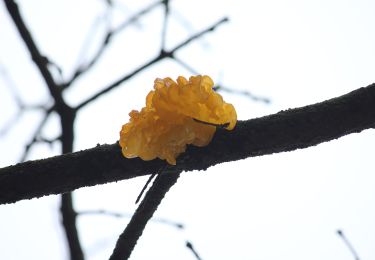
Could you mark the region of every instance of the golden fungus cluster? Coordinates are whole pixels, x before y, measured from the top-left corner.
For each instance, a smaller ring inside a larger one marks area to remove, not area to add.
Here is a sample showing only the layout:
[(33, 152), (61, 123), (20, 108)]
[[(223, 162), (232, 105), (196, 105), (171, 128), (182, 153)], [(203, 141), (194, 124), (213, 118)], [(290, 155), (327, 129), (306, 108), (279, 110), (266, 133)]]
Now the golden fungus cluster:
[(170, 164), (175, 165), (177, 156), (185, 151), (187, 144), (192, 144), (198, 146), (205, 146), (210, 142), (216, 130), (216, 125), (224, 125), (228, 130), (232, 130), (235, 126), (237, 119), (235, 108), (230, 104), (226, 103), (219, 94), (215, 92), (212, 88), (214, 84), (212, 80), (209, 76), (192, 76), (188, 80), (181, 76), (179, 76), (176, 82), (170, 78), (156, 79), (154, 83), (154, 90), (149, 92), (146, 98), (146, 106), (140, 111), (133, 110), (129, 113), (130, 119), (129, 123), (123, 125), (120, 134), (120, 144), (124, 156), (128, 158), (140, 157), (144, 160), (151, 160), (157, 158), (164, 159)]

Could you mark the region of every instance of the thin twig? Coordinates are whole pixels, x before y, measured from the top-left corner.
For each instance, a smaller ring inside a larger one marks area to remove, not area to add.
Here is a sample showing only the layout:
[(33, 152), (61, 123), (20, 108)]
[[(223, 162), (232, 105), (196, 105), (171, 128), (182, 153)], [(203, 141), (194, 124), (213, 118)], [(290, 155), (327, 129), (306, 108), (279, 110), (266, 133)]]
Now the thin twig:
[[(196, 30), (190, 20), (182, 13), (177, 9), (174, 9), (170, 16), (172, 20), (173, 19), (176, 20), (185, 30), (187, 32), (191, 34), (192, 33)], [(209, 42), (205, 41), (205, 39), (203, 39), (197, 43), (201, 45), (201, 47), (204, 49), (208, 48), (210, 46)]]
[(353, 246), (345, 235), (342, 230), (337, 230), (337, 233), (338, 235), (343, 241), (349, 250), (352, 254), (355, 260), (360, 260), (359, 256), (358, 255), (358, 254)]
[(223, 85), (218, 85), (214, 87), (214, 90), (219, 91), (223, 91), (229, 93), (241, 95), (245, 96), (257, 102), (262, 102), (266, 104), (270, 104), (271, 102), (271, 100), (270, 99), (265, 97), (257, 96), (246, 90), (238, 90), (222, 86)]
[(166, 37), (168, 24), (169, 12), (169, 0), (163, 0), (164, 10), (164, 14), (162, 27), (161, 42), (161, 52), (163, 52), (165, 51), (166, 41)]
[(115, 34), (121, 31), (125, 28), (139, 20), (140, 18), (141, 17), (148, 13), (157, 7), (158, 7), (161, 3), (162, 5), (164, 0), (159, 0), (161, 1), (157, 1), (149, 5), (137, 12), (129, 18), (112, 30), (113, 34)]
[(0, 73), (2, 77), (2, 78), (5, 82), (4, 86), (5, 85), (12, 96), (13, 99), (19, 107), (22, 107), (24, 104), (17, 90), (16, 83), (15, 85), (14, 81), (9, 74), (9, 73), (5, 66), (1, 64), (0, 65)]
[(183, 47), (187, 45), (191, 42), (201, 37), (207, 33), (210, 32), (214, 31), (218, 26), (224, 23), (229, 22), (229, 18), (228, 17), (224, 17), (213, 25), (206, 29), (190, 37), (184, 41), (182, 42), (171, 50), (168, 52), (172, 53), (176, 52), (178, 50)]
[[(66, 103), (63, 97), (61, 88), (55, 81), (48, 67), (50, 63), (48, 58), (42, 55), (35, 43), (21, 15), (17, 4), (12, 0), (5, 0), (6, 7), (16, 26), (21, 37), (25, 43), (33, 61), (39, 70), (48, 88), (50, 94), (54, 100), (54, 105), (51, 107), (56, 111), (60, 118), (61, 130), (62, 153), (69, 153), (73, 151), (74, 127), (74, 123), (76, 111)], [(73, 207), (72, 195), (70, 193), (61, 195), (61, 211), (65, 234), (69, 245), (69, 251), (71, 260), (84, 260), (83, 253), (78, 236), (78, 232), (76, 226), (76, 214)], [(45, 124), (43, 119), (41, 126)], [(29, 148), (25, 147), (27, 151)]]
[(199, 75), (200, 73), (191, 66), (189, 65), (185, 62), (179, 58), (175, 55), (174, 56), (174, 61), (176, 62), (187, 70), (194, 75)]
[(165, 58), (172, 58), (175, 53), (176, 52), (187, 45), (191, 42), (201, 37), (207, 33), (212, 31), (216, 28), (223, 23), (228, 21), (228, 18), (223, 18), (211, 26), (194, 35), (193, 35), (175, 47), (170, 51), (161, 52), (160, 54), (147, 62), (130, 73), (117, 80), (90, 97), (85, 100), (76, 107), (76, 111), (77, 110), (87, 105), (93, 101), (100, 97), (104, 94), (112, 90), (118, 86), (125, 81), (128, 80), (136, 75), (140, 72), (154, 64), (159, 61)]
[(19, 32), (31, 55), (32, 59), (38, 68), (42, 75), (48, 87), (48, 88), (56, 103), (56, 106), (59, 107), (64, 103), (61, 93), (50, 72), (48, 69), (48, 58), (47, 58), (41, 54), (34, 41), (20, 14), (18, 6), (13, 0), (5, 0), (5, 2), (8, 12), (12, 18)]
[(197, 251), (195, 249), (190, 241), (186, 241), (186, 247), (193, 253), (197, 260), (202, 260), (202, 259), (199, 255)]
[(4, 85), (6, 86), (17, 106), (17, 110), (15, 114), (4, 124), (4, 127), (0, 128), (0, 137), (2, 137), (6, 135), (18, 121), (19, 121), (26, 110), (46, 110), (46, 108), (42, 105), (26, 105), (21, 98), (21, 95), (18, 93), (16, 85), (13, 80), (10, 76), (6, 68), (6, 67), (1, 64), (0, 65), (0, 74), (5, 83)]
[(0, 138), (1, 138), (5, 137), (10, 130), (11, 130), (14, 125), (16, 125), (19, 120), (20, 120), (23, 113), (23, 110), (18, 109), (16, 113), (4, 123), (4, 126), (0, 128)]
[[(77, 215), (80, 216), (99, 215), (107, 216), (111, 217), (120, 218), (131, 218), (132, 216), (131, 214), (127, 213), (120, 213), (111, 211), (103, 210), (99, 210), (101, 209), (97, 210), (88, 210), (77, 212)], [(166, 225), (171, 226), (178, 229), (184, 229), (184, 225), (181, 223), (166, 219), (162, 218), (151, 218), (150, 222), (151, 221), (157, 223), (165, 224)]]
[[(115, 35), (119, 33), (127, 27), (139, 20), (143, 15), (145, 15), (164, 2), (162, 1), (157, 1), (147, 6), (134, 14), (119, 25), (115, 28), (107, 30), (106, 34), (104, 36), (101, 44), (94, 55), (92, 57), (86, 64), (81, 64), (76, 70), (71, 78), (61, 85), (63, 89), (64, 89), (70, 86), (74, 81), (92, 68), (100, 59), (105, 52), (109, 44)], [(82, 49), (86, 50), (89, 41), (86, 39)], [(91, 38), (92, 34), (93, 33), (89, 33), (87, 39)], [(96, 23), (91, 28), (97, 28)]]
[[(93, 67), (100, 58), (103, 53), (109, 42), (109, 38), (111, 37), (111, 34), (109, 30), (104, 37), (100, 46), (96, 52), (93, 56), (88, 62), (81, 64), (77, 65), (75, 70), (71, 78), (63, 83), (62, 83), (60, 88), (65, 89), (71, 85), (74, 81), (86, 72), (92, 67)], [(93, 41), (93, 39), (94, 32), (98, 29), (99, 25), (98, 27), (99, 22), (103, 19), (102, 17), (98, 17), (93, 23), (82, 45), (80, 53), (78, 56), (78, 62), (82, 62), (84, 56), (88, 49), (89, 44)]]
[(135, 203), (136, 204), (138, 203), (142, 196), (145, 191), (150, 183), (154, 178), (155, 177), (157, 176), (157, 173), (153, 173), (155, 174), (151, 174), (147, 181), (143, 187), (141, 191), (137, 197)]
[(159, 174), (161, 174), (167, 165), (165, 163), (159, 170), (157, 173), (151, 174), (146, 183), (143, 187), (141, 191), (137, 197), (136, 202), (135, 200), (135, 204), (137, 204), (141, 198), (143, 194), (147, 188), (149, 184), (154, 178), (155, 177)]
[(45, 111), (42, 119), (36, 128), (33, 135), (32, 136), (30, 141), (26, 145), (23, 153), (19, 161), (23, 163), (26, 159), (33, 145), (38, 142), (38, 138), (44, 127), (47, 122), (48, 119), (53, 110), (53, 108), (51, 107)]
[(139, 238), (142, 234), (145, 228), (147, 223), (151, 218), (161, 202), (165, 195), (169, 190), (177, 181), (181, 173), (173, 173), (165, 171), (161, 174), (159, 174), (155, 182), (147, 193), (137, 209), (129, 223), (123, 232), (119, 237), (114, 250), (109, 260), (124, 260), (129, 258)]
[(207, 125), (214, 126), (220, 128), (227, 128), (230, 124), (229, 122), (222, 124), (217, 124), (209, 122), (199, 120), (195, 118), (193, 118), (193, 120), (199, 123)]

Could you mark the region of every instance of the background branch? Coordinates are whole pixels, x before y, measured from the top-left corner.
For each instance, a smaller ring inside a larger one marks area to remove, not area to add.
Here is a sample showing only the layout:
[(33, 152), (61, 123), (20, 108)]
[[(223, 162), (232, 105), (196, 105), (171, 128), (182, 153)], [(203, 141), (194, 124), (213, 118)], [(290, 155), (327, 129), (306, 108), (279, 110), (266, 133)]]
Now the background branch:
[(151, 218), (168, 191), (177, 181), (181, 173), (174, 171), (170, 172), (171, 167), (166, 167), (163, 172), (158, 175), (154, 183), (148, 191), (125, 229), (118, 239), (116, 245), (112, 254), (109, 260), (124, 260), (129, 258), (138, 240), (142, 234), (145, 228), (147, 223)]
[[(97, 210), (88, 210), (77, 212), (78, 217), (79, 216), (91, 216), (100, 215), (112, 217), (117, 218), (131, 218), (133, 214), (127, 213), (122, 213), (105, 210), (99, 210), (101, 209)], [(184, 229), (184, 224), (178, 222), (163, 218), (152, 218), (151, 221), (157, 223), (163, 224), (179, 229)]]
[[(189, 146), (186, 152), (181, 155), (177, 161), (176, 171), (204, 170), (211, 166), (219, 163), (243, 159), (249, 157), (258, 156), (309, 147), (338, 138), (345, 135), (358, 132), (375, 127), (375, 83), (365, 88), (361, 88), (342, 96), (316, 104), (284, 111), (271, 115), (245, 121), (238, 121), (236, 128), (232, 131), (218, 129), (211, 143), (205, 147), (199, 147)], [(0, 169), (0, 203), (11, 203), (19, 200), (66, 192), (82, 187), (96, 185), (156, 173), (164, 162), (160, 160), (144, 161), (138, 158), (127, 159), (122, 156), (120, 148), (118, 144), (99, 146), (83, 151), (50, 158), (42, 160), (32, 161)]]
[(52, 76), (47, 66), (49, 62), (47, 57), (43, 56), (37, 47), (30, 33), (23, 20), (19, 11), (18, 6), (13, 0), (4, 0), (9, 13), (13, 20), (19, 32), (19, 33), (27, 47), (30, 53), (32, 59), (38, 68), (44, 79), (47, 85), (50, 92), (58, 106), (64, 103), (62, 98), (61, 93)]
[(353, 246), (345, 235), (343, 231), (341, 230), (337, 230), (337, 234), (343, 241), (349, 250), (352, 254), (355, 260), (360, 260), (360, 258), (357, 252)]
[[(64, 83), (62, 85), (64, 89), (68, 87), (78, 78), (90, 70), (100, 59), (106, 50), (109, 44), (114, 37), (127, 27), (133, 24), (139, 20), (143, 16), (147, 14), (157, 7), (162, 4), (164, 0), (158, 1), (151, 4), (142, 9), (121, 23), (116, 27), (107, 31), (99, 47), (96, 52), (89, 61), (78, 66), (71, 78)], [(88, 43), (91, 41), (85, 40), (86, 44), (84, 44), (83, 49), (86, 50), (88, 49)], [(87, 36), (91, 38), (91, 33)]]
[[(48, 67), (50, 63), (48, 58), (42, 55), (35, 43), (19, 11), (18, 5), (12, 0), (6, 0), (5, 2), (8, 12), (17, 28), (20, 35), (27, 47), (33, 61), (39, 70), (48, 88), (50, 94), (54, 100), (54, 105), (51, 107), (56, 111), (60, 118), (62, 151), (63, 154), (68, 153), (73, 151), (74, 133), (74, 125), (76, 113), (76, 110), (70, 107), (65, 101), (60, 86), (55, 81)], [(65, 233), (69, 247), (70, 259), (73, 260), (83, 260), (84, 258), (83, 252), (80, 244), (77, 227), (76, 226), (76, 215), (73, 206), (72, 194), (67, 193), (61, 195), (61, 207), (60, 209)], [(37, 130), (37, 134), (44, 125), (48, 117), (48, 113), (46, 113), (45, 118), (41, 123)], [(31, 144), (35, 143), (36, 138), (33, 138)], [(26, 147), (26, 151), (31, 148)]]
[(175, 53), (180, 49), (186, 46), (191, 42), (199, 38), (207, 33), (212, 31), (216, 29), (221, 24), (228, 21), (228, 18), (225, 17), (214, 24), (198, 33), (193, 35), (169, 51), (165, 51), (161, 48), (160, 54), (147, 62), (130, 73), (115, 81), (92, 96), (88, 98), (81, 103), (76, 107), (77, 110), (87, 105), (95, 100), (104, 94), (112, 90), (118, 86), (125, 81), (128, 80), (136, 75), (140, 72), (154, 64), (166, 58), (173, 58)]

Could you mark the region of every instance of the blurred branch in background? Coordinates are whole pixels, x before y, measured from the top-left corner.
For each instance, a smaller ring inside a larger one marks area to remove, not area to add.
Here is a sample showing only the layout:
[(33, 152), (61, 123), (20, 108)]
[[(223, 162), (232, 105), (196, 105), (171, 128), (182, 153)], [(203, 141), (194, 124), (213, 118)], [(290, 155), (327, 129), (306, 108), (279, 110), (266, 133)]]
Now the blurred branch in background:
[[(22, 162), (24, 162), (28, 156), (29, 153), (33, 145), (37, 143), (41, 142), (41, 140), (45, 140), (45, 139), (41, 134), (43, 128), (47, 122), (47, 121), (53, 110), (53, 107), (50, 107), (43, 112), (42, 118), (31, 137), (30, 141), (26, 144), (25, 148), (20, 160)], [(58, 136), (55, 141), (61, 140), (61, 136)]]
[(336, 232), (337, 234), (343, 241), (349, 250), (352, 254), (355, 260), (360, 260), (359, 256), (357, 252), (353, 246), (345, 235), (343, 231), (341, 230), (337, 230)]
[[(238, 90), (220, 85), (221, 84), (217, 84), (214, 88), (215, 91), (222, 92), (220, 91), (238, 95), (241, 95), (250, 99), (255, 102), (261, 102), (266, 104), (270, 104), (271, 100), (269, 98), (258, 96), (253, 94), (249, 91), (245, 90)], [(191, 66), (181, 59), (175, 56), (173, 58), (175, 62), (182, 66), (184, 68), (189, 71), (194, 75), (197, 75), (202, 74), (197, 71)]]
[(0, 64), (0, 76), (3, 81), (4, 81), (4, 85), (12, 96), (12, 100), (16, 103), (16, 108), (17, 110), (15, 114), (5, 123), (4, 122), (4, 126), (0, 128), (0, 138), (3, 138), (14, 125), (18, 123), (24, 113), (28, 111), (35, 110), (41, 110), (39, 111), (47, 110), (45, 106), (43, 105), (33, 105), (25, 104), (23, 100), (22, 101), (21, 96), (18, 92), (18, 87), (17, 89), (16, 85), (10, 76), (6, 68), (3, 64)]
[[(49, 59), (41, 53), (36, 44), (20, 13), (18, 6), (13, 0), (6, 0), (5, 3), (8, 11), (13, 21), (31, 56), (34, 63), (37, 67), (43, 78), (54, 101), (53, 109), (58, 115), (60, 119), (61, 129), (62, 154), (73, 152), (74, 132), (74, 126), (76, 111), (67, 104), (62, 94), (61, 87), (57, 84), (48, 67), (49, 63)], [(73, 206), (73, 199), (71, 193), (61, 194), (61, 202), (60, 213), (61, 211), (62, 222), (69, 247), (70, 257), (71, 260), (83, 260), (84, 256), (80, 242), (76, 225), (76, 213)], [(32, 145), (36, 143), (37, 139), (37, 135), (35, 135), (32, 140), (29, 146), (25, 147), (25, 155)], [(38, 133), (44, 125), (49, 114), (46, 110), (45, 118), (40, 125), (41, 127), (37, 129), (36, 133)]]
[(256, 102), (261, 102), (267, 104), (268, 104), (272, 101), (268, 98), (259, 96), (253, 94), (249, 91), (245, 90), (238, 90), (222, 86), (223, 85), (216, 85), (214, 88), (215, 90), (220, 92), (221, 91), (233, 94), (241, 95), (247, 97), (253, 101)]
[(202, 259), (196, 250), (193, 246), (191, 242), (190, 241), (186, 241), (186, 247), (193, 253), (197, 260), (202, 260)]
[(107, 93), (111, 91), (117, 87), (121, 84), (130, 79), (147, 68), (162, 60), (166, 58), (170, 58), (174, 59), (174, 56), (177, 51), (186, 46), (191, 42), (216, 29), (220, 25), (228, 21), (228, 18), (225, 17), (217, 22), (211, 26), (191, 36), (179, 44), (175, 47), (168, 51), (161, 50), (160, 54), (147, 62), (130, 73), (124, 76), (105, 87), (101, 90), (95, 94), (85, 100), (78, 105), (77, 104), (76, 110), (80, 109), (85, 106), (89, 104), (98, 98)]
[[(165, 1), (158, 1), (149, 5), (137, 12), (114, 28), (108, 28), (100, 46), (96, 52), (90, 60), (82, 63), (78, 65), (72, 77), (64, 83), (62, 85), (63, 88), (66, 88), (72, 84), (75, 80), (86, 72), (96, 64), (100, 59), (104, 53), (114, 36), (118, 34), (129, 26), (134, 24), (136, 22), (143, 16), (147, 14), (163, 3)], [(85, 54), (92, 40), (93, 31), (97, 30), (97, 23), (104, 19), (97, 18), (91, 29), (87, 35), (87, 37), (82, 46), (82, 50), (78, 60), (81, 62), (87, 54)], [(110, 20), (110, 14), (107, 14), (105, 22), (109, 23), (108, 20)], [(113, 5), (109, 5), (109, 9), (113, 8)], [(106, 12), (110, 13), (110, 10)]]
[[(127, 213), (122, 213), (105, 210), (99, 210), (88, 210), (76, 212), (78, 216), (91, 216), (100, 215), (112, 217), (117, 218), (131, 218), (133, 214)], [(151, 221), (157, 223), (163, 224), (169, 226), (179, 229), (185, 229), (184, 224), (167, 219), (161, 218), (152, 218)]]

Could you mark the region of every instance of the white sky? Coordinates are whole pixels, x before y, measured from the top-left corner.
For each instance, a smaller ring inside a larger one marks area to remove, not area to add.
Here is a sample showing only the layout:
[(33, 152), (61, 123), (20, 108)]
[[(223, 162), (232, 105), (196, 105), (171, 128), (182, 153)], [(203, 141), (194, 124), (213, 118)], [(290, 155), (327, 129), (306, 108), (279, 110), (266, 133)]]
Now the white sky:
[[(193, 255), (184, 247), (185, 239), (191, 240), (203, 259), (289, 259), (354, 259), (335, 231), (342, 228), (363, 260), (375, 259), (374, 243), (375, 239), (375, 179), (373, 175), (374, 130), (367, 131), (303, 150), (249, 159), (215, 166), (204, 172), (185, 173), (163, 202), (155, 216), (185, 223), (186, 229), (182, 231), (157, 223), (149, 223), (131, 259), (194, 259)], [(191, 34), (209, 26), (227, 14), (231, 21), (179, 52), (178, 57), (200, 72), (231, 88), (245, 90), (272, 99), (272, 105), (255, 103), (244, 97), (223, 93), (224, 98), (235, 105), (240, 119), (247, 119), (325, 100), (368, 85), (375, 81), (375, 2), (362, 0), (340, 1), (210, 1), (190, 1), (174, 0), (171, 9), (172, 14), (167, 35), (167, 47), (171, 48)], [(68, 259), (58, 215), (58, 196), (49, 196), (41, 199), (0, 206), (0, 259)], [(82, 42), (98, 14), (103, 13), (102, 1), (38, 1), (19, 1), (22, 12), (41, 50), (64, 69), (64, 76), (69, 77), (76, 62)], [(151, 89), (154, 78), (181, 75), (189, 76), (190, 72), (171, 61), (163, 61), (119, 87), (80, 112), (76, 127), (76, 150), (90, 148), (99, 143), (115, 143), (121, 126), (127, 121), (129, 110), (143, 107), (145, 94)], [(159, 49), (162, 9), (157, 9), (142, 19), (137, 26), (130, 27), (113, 40), (110, 49), (90, 74), (81, 78), (66, 94), (69, 103), (75, 105), (105, 85), (157, 55)], [(48, 95), (46, 87), (19, 38), (2, 2), (0, 8), (0, 64), (7, 72), (25, 103), (36, 104), (46, 102)], [(77, 190), (75, 203), (78, 210), (103, 209), (129, 213), (135, 209), (134, 201), (146, 179), (138, 179)], [(119, 235), (129, 219), (116, 219), (106, 216), (80, 216), (79, 221), (80, 236), (88, 259), (107, 259)], [(0, 138), (0, 167), (16, 163), (42, 115), (36, 111), (22, 114), (18, 122), (5, 137)], [(4, 79), (0, 77), (0, 127), (16, 114), (17, 108)], [(59, 146), (37, 145), (28, 159), (48, 157), (59, 153)], [(134, 4), (121, 3), (114, 22), (153, 1), (138, 1)], [(55, 137), (60, 131), (53, 116), (45, 130), (47, 137)], [(98, 40), (103, 27), (93, 39)], [(189, 22), (189, 28), (183, 25), (184, 20)]]

